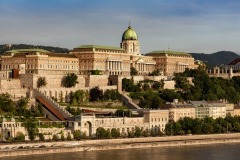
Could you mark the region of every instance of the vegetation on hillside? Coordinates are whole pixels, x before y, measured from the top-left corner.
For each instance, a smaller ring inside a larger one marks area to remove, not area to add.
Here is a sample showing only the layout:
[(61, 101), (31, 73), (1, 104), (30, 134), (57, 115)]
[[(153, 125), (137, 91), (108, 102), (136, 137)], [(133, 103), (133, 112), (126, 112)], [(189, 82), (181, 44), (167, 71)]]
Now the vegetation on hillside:
[[(204, 70), (198, 69), (194, 70), (192, 69), (188, 69), (184, 72), (175, 74), (174, 79), (176, 83), (175, 88), (177, 89), (173, 90), (167, 89), (163, 89), (163, 82), (149, 81), (144, 81), (134, 84), (131, 79), (126, 79), (126, 78), (122, 80), (122, 84), (123, 90), (130, 92), (130, 97), (134, 99), (139, 101), (139, 106), (143, 108), (158, 108), (167, 102), (171, 102), (175, 99), (179, 99), (179, 101), (189, 101), (187, 100), (195, 101), (206, 100), (210, 101), (225, 100), (231, 103), (238, 103), (240, 99), (240, 77), (233, 77), (231, 80), (222, 78), (214, 77), (210, 77), (206, 74)], [(192, 77), (192, 83), (189, 82), (188, 77)]]
[(240, 56), (237, 54), (233, 52), (229, 51), (221, 51), (214, 53), (210, 54), (196, 53), (190, 53), (194, 58), (196, 60), (200, 60), (207, 64), (208, 66), (212, 67), (219, 66), (223, 64), (225, 64), (225, 65), (229, 63), (237, 58), (240, 58)]
[(11, 46), (9, 45), (4, 44), (0, 45), (0, 55), (1, 55), (5, 52), (9, 50), (16, 49), (31, 49), (35, 48), (47, 50), (54, 53), (68, 53), (69, 51), (68, 49), (64, 48), (57, 47), (47, 46), (37, 45), (21, 44), (12, 44)]
[[(23, 123), (26, 128), (30, 140), (34, 140), (37, 135), (38, 137), (38, 131), (35, 117), (42, 116), (42, 108), (40, 105), (36, 106), (32, 106), (29, 110), (28, 107), (27, 108), (29, 101), (27, 98), (20, 98), (18, 101), (14, 102), (9, 94), (5, 93), (7, 94), (0, 94), (0, 115), (1, 115), (7, 118), (11, 118), (17, 116), (18, 116), (18, 121), (24, 122)], [(22, 133), (19, 132), (15, 138), (16, 139), (11, 139), (13, 138), (9, 137), (9, 141), (14, 141), (12, 140), (20, 141), (24, 141), (24, 136), (23, 138)]]

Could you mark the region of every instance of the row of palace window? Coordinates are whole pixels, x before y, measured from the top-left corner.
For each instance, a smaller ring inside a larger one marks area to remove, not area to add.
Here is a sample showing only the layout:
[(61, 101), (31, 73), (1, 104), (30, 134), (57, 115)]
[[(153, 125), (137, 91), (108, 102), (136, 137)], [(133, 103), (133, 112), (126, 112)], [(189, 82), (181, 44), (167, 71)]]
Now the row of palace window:
[(152, 117), (151, 122), (155, 122), (153, 121), (158, 122), (156, 121), (161, 122), (161, 121), (164, 122), (162, 121), (167, 122), (168, 120), (168, 118), (167, 117), (163, 118), (164, 117), (160, 118), (159, 117), (157, 118), (153, 118)]
[[(78, 70), (78, 66), (61, 65), (41, 65), (40, 63), (40, 69), (53, 69), (55, 66), (55, 69), (74, 69)], [(14, 68), (19, 69), (20, 66), (18, 65), (2, 65), (2, 68), (3, 70), (12, 69)], [(26, 66), (26, 69), (37, 69), (37, 65), (29, 64)]]
[(4, 124), (0, 123), (0, 127), (22, 127), (23, 124), (15, 123), (17, 124)]
[[(53, 62), (62, 63), (78, 63), (78, 60), (70, 61), (72, 60), (56, 60), (42, 59), (26, 59), (26, 63), (27, 62), (37, 62), (38, 60), (42, 62), (55, 63)], [(14, 60), (2, 60), (2, 62), (7, 63), (19, 63), (23, 62), (24, 64), (25, 60), (25, 59), (16, 59)]]
[(60, 69), (78, 69), (78, 66), (74, 66), (64, 65), (43, 65), (45, 64), (41, 65), (40, 63), (40, 69), (53, 69), (51, 68)]

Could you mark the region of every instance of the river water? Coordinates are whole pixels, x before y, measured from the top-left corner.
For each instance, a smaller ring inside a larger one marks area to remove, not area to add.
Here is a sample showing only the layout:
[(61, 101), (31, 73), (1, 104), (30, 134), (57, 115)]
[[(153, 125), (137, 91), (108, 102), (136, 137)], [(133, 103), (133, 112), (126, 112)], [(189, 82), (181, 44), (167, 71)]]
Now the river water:
[(52, 154), (40, 155), (34, 155), (24, 156), (10, 157), (0, 158), (0, 160), (58, 160), (240, 160), (240, 143), (232, 143), (230, 144), (221, 144), (207, 145), (187, 146), (169, 147), (157, 148), (135, 149), (120, 150), (98, 151), (81, 152), (69, 153)]

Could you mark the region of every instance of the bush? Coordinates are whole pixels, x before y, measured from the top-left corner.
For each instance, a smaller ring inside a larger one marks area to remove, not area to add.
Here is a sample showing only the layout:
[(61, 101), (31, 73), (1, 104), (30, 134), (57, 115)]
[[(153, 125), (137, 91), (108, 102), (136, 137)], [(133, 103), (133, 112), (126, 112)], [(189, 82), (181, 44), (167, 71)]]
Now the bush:
[(84, 139), (88, 138), (87, 137), (85, 132), (83, 133), (82, 134), (81, 138)]
[(42, 133), (38, 133), (40, 134), (37, 136), (39, 136), (39, 140), (42, 141), (46, 140), (45, 139), (43, 134)]
[(81, 139), (81, 134), (80, 130), (75, 130), (73, 134), (74, 138), (74, 139), (79, 140)]
[(142, 134), (142, 130), (138, 127), (136, 125), (135, 130), (135, 132), (134, 133), (136, 137), (140, 137)]
[(20, 142), (21, 141), (25, 141), (25, 136), (22, 132), (18, 131), (20, 132), (17, 132), (15, 139), (15, 140)]
[(58, 136), (54, 134), (52, 138), (53, 141), (57, 141), (58, 140)]
[(71, 142), (72, 138), (70, 134), (68, 134), (67, 139), (69, 142), (70, 140)]
[(117, 128), (112, 128), (111, 131), (111, 137), (116, 138), (120, 137), (120, 133), (119, 130), (115, 129)]
[(61, 134), (61, 140), (64, 141), (65, 139), (64, 134)]
[(145, 129), (142, 133), (143, 136), (146, 137), (148, 136), (148, 131), (146, 130)]
[(88, 100), (93, 101), (103, 100), (103, 90), (98, 87), (93, 87), (95, 88), (90, 89), (90, 99)]

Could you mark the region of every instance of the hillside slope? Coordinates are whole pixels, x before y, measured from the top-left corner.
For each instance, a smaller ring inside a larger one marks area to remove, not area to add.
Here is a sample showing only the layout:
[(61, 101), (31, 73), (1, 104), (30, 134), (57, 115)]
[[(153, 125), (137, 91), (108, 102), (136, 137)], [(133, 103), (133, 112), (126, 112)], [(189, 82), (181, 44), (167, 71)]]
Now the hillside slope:
[(56, 47), (48, 46), (40, 46), (42, 45), (35, 46), (27, 44), (13, 44), (12, 43), (11, 48), (5, 44), (1, 44), (3, 45), (0, 45), (0, 55), (4, 53), (6, 51), (10, 49), (25, 49), (39, 48), (47, 50), (51, 52), (58, 53), (65, 53), (69, 52), (69, 50), (65, 48)]
[(202, 60), (204, 62), (208, 62), (206, 63), (210, 66), (219, 66), (223, 64), (227, 64), (234, 60), (234, 59), (239, 58), (240, 58), (240, 55), (237, 54), (233, 52), (229, 51), (221, 51), (211, 54), (195, 53), (189, 53), (197, 60)]

